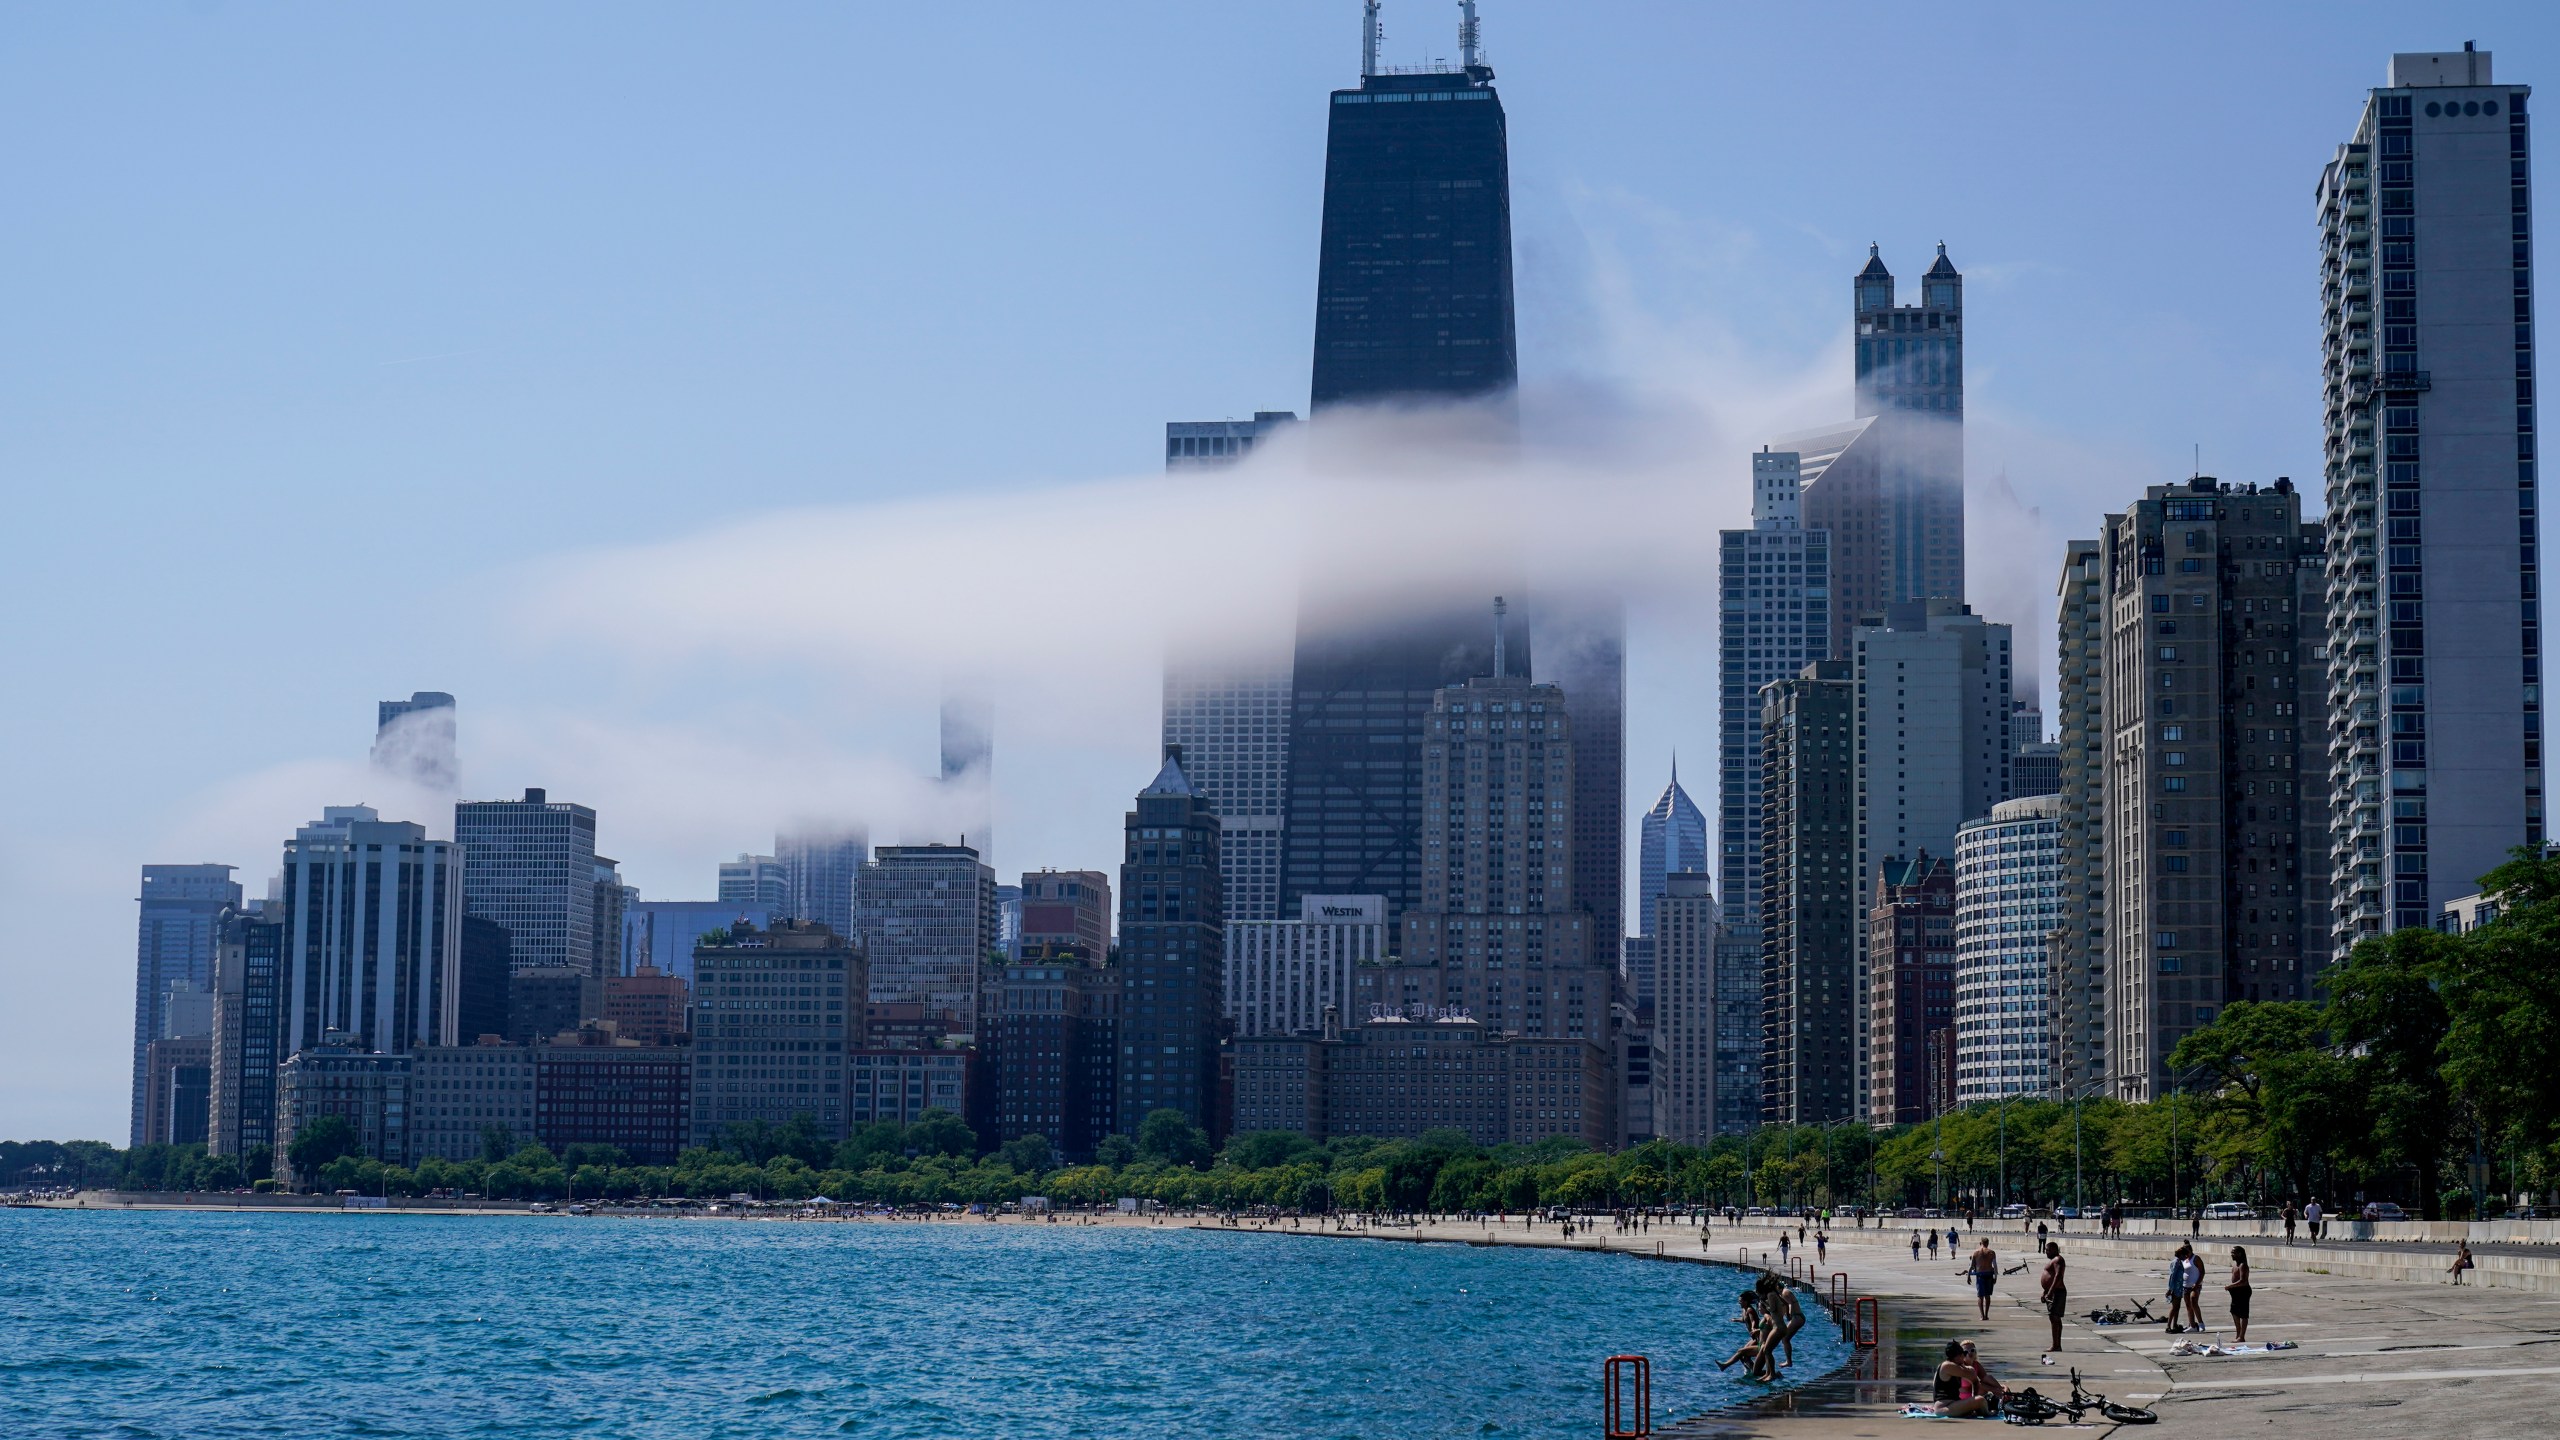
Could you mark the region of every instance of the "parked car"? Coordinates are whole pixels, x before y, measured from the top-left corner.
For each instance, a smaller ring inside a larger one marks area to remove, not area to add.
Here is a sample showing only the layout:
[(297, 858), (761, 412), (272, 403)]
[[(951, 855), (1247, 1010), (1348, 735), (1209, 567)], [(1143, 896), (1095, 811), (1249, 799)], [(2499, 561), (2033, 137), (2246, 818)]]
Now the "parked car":
[(1999, 1218), (2007, 1220), (2017, 1220), (2027, 1218), (2030, 1212), (2029, 1207), (2021, 1203), (2012, 1203), (2001, 1208), (1998, 1213)]
[(2547, 1220), (2560, 1218), (2560, 1206), (2527, 1204), (2512, 1207), (2505, 1218), (2516, 1220)]
[(2064, 1205), (2056, 1205), (2052, 1212), (2054, 1218), (2058, 1220), (2071, 1220), (2084, 1218), (2080, 1209), (2076, 1206)]
[(2207, 1220), (2247, 1220), (2257, 1218), (2256, 1208), (2244, 1202), (2226, 1201), (2209, 1204), (2203, 1211), (2203, 1218)]
[(2386, 1201), (2371, 1201), (2363, 1206), (2361, 1218), (2370, 1221), (2400, 1221), (2408, 1218), (2406, 1212), (2395, 1203)]

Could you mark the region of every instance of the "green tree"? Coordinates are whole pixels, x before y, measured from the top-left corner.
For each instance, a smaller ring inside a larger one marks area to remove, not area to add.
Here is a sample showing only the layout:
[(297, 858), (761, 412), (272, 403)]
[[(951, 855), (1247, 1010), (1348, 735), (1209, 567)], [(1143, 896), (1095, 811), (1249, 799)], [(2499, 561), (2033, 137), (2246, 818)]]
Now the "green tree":
[(1204, 1165), (1209, 1161), (1211, 1153), (1206, 1133), (1177, 1109), (1159, 1108), (1145, 1115), (1135, 1140), (1140, 1155), (1169, 1164), (1195, 1167)]
[(1103, 1137), (1097, 1144), (1095, 1158), (1097, 1166), (1117, 1171), (1135, 1162), (1139, 1156), (1136, 1144), (1128, 1135), (1116, 1133)]
[(2439, 979), (2449, 1019), (2443, 1049), (2445, 1083), (2500, 1146), (2533, 1156), (2538, 1175), (2532, 1187), (2545, 1188), (2560, 1176), (2560, 1046), (2551, 1040), (2560, 1033), (2560, 856), (2544, 857), (2520, 848), (2511, 860), (2480, 879), (2482, 892), (2498, 898), (2499, 917), (2448, 945)]
[(831, 1155), (832, 1145), (826, 1138), (814, 1115), (808, 1112), (796, 1112), (773, 1134), (775, 1153), (789, 1155), (811, 1169), (825, 1164)]
[(904, 1132), (904, 1148), (918, 1156), (970, 1157), (977, 1152), (977, 1137), (958, 1115), (943, 1109), (926, 1109)]
[(867, 1122), (835, 1147), (831, 1167), (859, 1173), (887, 1161), (903, 1160), (905, 1148), (904, 1127), (893, 1119)]
[(341, 1116), (323, 1115), (300, 1127), (286, 1148), (293, 1167), (298, 1175), (309, 1177), (320, 1175), (332, 1162), (355, 1153), (360, 1148), (361, 1140), (353, 1125)]
[(1322, 1148), (1300, 1131), (1248, 1131), (1231, 1137), (1222, 1155), (1225, 1161), (1248, 1171), (1258, 1171), (1292, 1164), (1312, 1157), (1322, 1158)]
[(521, 1143), (513, 1130), (504, 1124), (489, 1121), (480, 1128), (480, 1157), (484, 1162), (494, 1164), (514, 1153)]
[(1030, 1133), (1019, 1137), (999, 1147), (996, 1158), (1024, 1178), (1036, 1177), (1050, 1170), (1054, 1163), (1052, 1148), (1046, 1134)]
[(2334, 1039), (2354, 1055), (2370, 1122), (2359, 1130), (2361, 1158), (2378, 1168), (2412, 1171), (2421, 1212), (2425, 1219), (2439, 1219), (2438, 1175), (2454, 1130), (2441, 1062), (2451, 1018), (2436, 983), (2460, 947), (2454, 938), (2428, 929), (2407, 928), (2360, 943), (2328, 977), (2330, 1030)]

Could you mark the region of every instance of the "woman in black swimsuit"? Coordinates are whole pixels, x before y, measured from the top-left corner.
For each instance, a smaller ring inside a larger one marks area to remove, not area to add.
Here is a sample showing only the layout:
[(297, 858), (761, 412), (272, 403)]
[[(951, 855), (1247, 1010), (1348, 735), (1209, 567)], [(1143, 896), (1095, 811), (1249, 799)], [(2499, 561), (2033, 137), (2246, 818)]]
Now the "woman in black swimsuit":
[(2234, 1246), (2231, 1253), (2232, 1263), (2231, 1277), (2226, 1286), (2236, 1343), (2245, 1343), (2250, 1315), (2252, 1291), (2248, 1258), (2244, 1247)]
[(1945, 1350), (1945, 1358), (1937, 1369), (1933, 1384), (1933, 1406), (1940, 1414), (1953, 1418), (1976, 1417), (1990, 1412), (1991, 1400), (1980, 1393), (1968, 1395), (1970, 1375), (1963, 1364), (1963, 1348), (1961, 1342), (1949, 1341)]

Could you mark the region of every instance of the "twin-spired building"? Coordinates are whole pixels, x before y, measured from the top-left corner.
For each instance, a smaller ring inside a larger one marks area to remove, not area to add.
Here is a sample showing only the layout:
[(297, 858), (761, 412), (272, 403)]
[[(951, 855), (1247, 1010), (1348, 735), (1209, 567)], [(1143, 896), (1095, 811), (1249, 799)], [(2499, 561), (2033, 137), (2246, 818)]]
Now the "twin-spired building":
[(1955, 977), (1956, 1102), (1960, 1105), (2007, 1096), (2043, 1094), (2055, 1083), (2047, 938), (2064, 924), (2060, 795), (2043, 795), (2006, 801), (1958, 831), (1956, 864)]

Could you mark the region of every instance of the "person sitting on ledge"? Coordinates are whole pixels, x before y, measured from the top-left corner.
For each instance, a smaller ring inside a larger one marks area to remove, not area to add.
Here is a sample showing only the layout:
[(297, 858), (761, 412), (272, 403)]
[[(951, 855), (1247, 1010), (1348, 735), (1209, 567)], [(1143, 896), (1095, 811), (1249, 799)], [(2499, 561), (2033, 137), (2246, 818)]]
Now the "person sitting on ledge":
[(2005, 1387), (1989, 1372), (1979, 1356), (1974, 1341), (1960, 1341), (1963, 1354), (1957, 1363), (1973, 1377), (1973, 1394), (1986, 1397), (1997, 1407), (2005, 1394)]
[(1992, 1413), (1993, 1400), (1978, 1390), (1971, 1370), (1964, 1364), (1965, 1354), (1962, 1342), (1950, 1340), (1945, 1347), (1945, 1357), (1937, 1368), (1933, 1384), (1932, 1406), (1939, 1414), (1952, 1418), (1972, 1418)]

